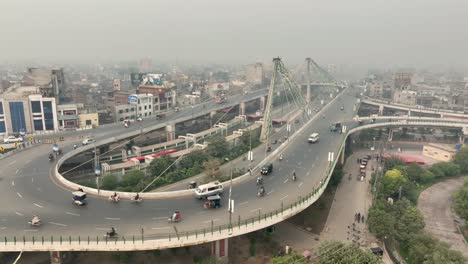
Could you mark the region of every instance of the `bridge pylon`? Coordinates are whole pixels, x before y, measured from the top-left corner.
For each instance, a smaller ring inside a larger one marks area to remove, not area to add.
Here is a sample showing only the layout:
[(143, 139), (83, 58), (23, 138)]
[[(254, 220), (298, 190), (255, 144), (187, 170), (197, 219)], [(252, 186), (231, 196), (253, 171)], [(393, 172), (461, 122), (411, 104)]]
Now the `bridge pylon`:
[(270, 134), (272, 129), (272, 112), (273, 102), (275, 95), (280, 95), (282, 91), (284, 97), (288, 100), (295, 104), (297, 108), (302, 109), (306, 112), (307, 103), (304, 97), (298, 84), (294, 80), (291, 74), (285, 66), (280, 57), (276, 57), (278, 58), (273, 58), (273, 71), (271, 80), (269, 90), (267, 101), (264, 112), (264, 117), (263, 124), (260, 137), (261, 141), (269, 143)]

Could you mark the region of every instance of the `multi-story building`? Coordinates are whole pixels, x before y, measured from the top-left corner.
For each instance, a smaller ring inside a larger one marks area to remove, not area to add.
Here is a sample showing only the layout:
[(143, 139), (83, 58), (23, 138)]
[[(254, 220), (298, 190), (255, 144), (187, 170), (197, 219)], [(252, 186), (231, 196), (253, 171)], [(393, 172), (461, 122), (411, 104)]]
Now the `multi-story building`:
[(54, 97), (56, 100), (56, 102), (59, 102), (60, 98), (64, 91), (66, 87), (65, 82), (64, 72), (62, 68), (56, 69), (32, 68), (28, 68), (27, 72), (24, 77), (24, 85), (31, 86), (38, 86), (41, 94), (46, 97)]
[(401, 73), (395, 73), (394, 78), (394, 84), (395, 88), (400, 89), (407, 89), (411, 84), (412, 75), (411, 73), (407, 73), (403, 72)]
[(79, 109), (80, 109), (84, 108), (83, 104), (65, 104), (61, 105), (58, 105), (57, 108), (58, 116), (58, 120), (59, 126), (66, 129), (77, 128), (79, 127), (79, 117), (78, 119)]
[(17, 133), (23, 131), (30, 133), (44, 131), (58, 131), (58, 124), (56, 102), (55, 98), (51, 97), (43, 97), (39, 92), (39, 87), (20, 87), (10, 92), (4, 93), (0, 99), (0, 133), (5, 134)]
[(416, 105), (416, 100), (417, 92), (413, 91), (403, 90), (395, 90), (393, 97), (393, 102), (400, 104), (415, 105)]
[(119, 122), (126, 120), (135, 120), (137, 117), (136, 110), (137, 106), (133, 104), (123, 104), (119, 105), (116, 105), (114, 109), (115, 112), (114, 113), (115, 121), (121, 121)]

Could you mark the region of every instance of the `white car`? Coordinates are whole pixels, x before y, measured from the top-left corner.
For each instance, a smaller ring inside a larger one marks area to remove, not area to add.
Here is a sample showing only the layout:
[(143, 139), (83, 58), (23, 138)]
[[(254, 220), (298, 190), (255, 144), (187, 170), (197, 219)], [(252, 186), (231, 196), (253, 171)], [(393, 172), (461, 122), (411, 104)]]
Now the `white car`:
[(319, 134), (318, 133), (314, 133), (310, 135), (308, 139), (309, 144), (310, 143), (314, 143), (318, 142), (319, 138)]
[(19, 137), (17, 138), (13, 136), (9, 136), (6, 138), (4, 138), (4, 143), (8, 143), (23, 142), (23, 138)]
[(82, 143), (83, 146), (96, 142), (97, 141), (93, 138), (87, 138), (83, 140)]
[(221, 194), (223, 191), (223, 186), (219, 181), (215, 181), (202, 185), (195, 189), (195, 193), (196, 197), (200, 199), (208, 197), (208, 196), (217, 195)]

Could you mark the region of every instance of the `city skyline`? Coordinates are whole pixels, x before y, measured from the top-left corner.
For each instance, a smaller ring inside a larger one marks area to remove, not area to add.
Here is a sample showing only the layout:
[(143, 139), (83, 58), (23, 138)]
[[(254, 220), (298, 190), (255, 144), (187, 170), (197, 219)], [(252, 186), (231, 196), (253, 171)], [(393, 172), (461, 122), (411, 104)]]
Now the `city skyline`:
[(151, 2), (142, 0), (130, 3), (119, 1), (105, 1), (93, 2), (88, 0), (75, 3), (65, 3), (53, 0), (39, 2), (31, 1), (5, 2), (1, 4), (3, 10), (9, 10), (0, 19), (3, 26), (0, 33), (7, 41), (0, 43), (0, 59), (4, 62), (27, 61), (91, 62), (133, 60), (149, 57), (155, 62), (169, 63), (178, 61), (182, 63), (250, 63), (257, 61), (269, 62), (275, 56), (283, 57), (289, 63), (301, 63), (307, 55), (325, 63), (378, 67), (432, 67), (436, 66), (466, 69), (466, 64), (461, 54), (467, 37), (463, 34), (468, 22), (464, 15), (468, 2), (458, 0), (444, 1), (360, 1), (360, 3), (294, 0), (286, 2), (274, 1), (243, 1), (224, 2), (208, 0), (194, 2), (172, 1)]

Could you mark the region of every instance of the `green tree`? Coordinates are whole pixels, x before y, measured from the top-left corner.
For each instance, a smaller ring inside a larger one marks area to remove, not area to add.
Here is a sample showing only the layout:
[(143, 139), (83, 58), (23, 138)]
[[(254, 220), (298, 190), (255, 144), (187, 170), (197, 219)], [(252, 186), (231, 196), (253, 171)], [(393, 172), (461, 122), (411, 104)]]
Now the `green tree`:
[(120, 183), (120, 186), (125, 187), (135, 187), (138, 183), (142, 181), (144, 177), (144, 173), (141, 171), (137, 170), (133, 170), (123, 175), (122, 179)]
[(304, 261), (300, 262), (299, 261), (304, 258), (296, 254), (287, 254), (289, 255), (280, 256), (276, 256), (271, 259), (270, 263), (273, 264), (289, 264), (299, 262), (297, 263), (301, 263)]
[(453, 162), (458, 165), (462, 173), (468, 173), (468, 148), (461, 148), (453, 157)]
[(422, 231), (424, 227), (424, 220), (422, 215), (418, 209), (410, 203), (408, 199), (403, 198), (395, 203), (392, 207), (393, 211), (392, 213), (397, 219), (395, 226), (395, 233), (397, 240), (407, 245), (408, 241), (413, 235), (418, 233)]
[(408, 255), (410, 262), (411, 263), (423, 263), (427, 256), (430, 255), (433, 250), (437, 244), (437, 241), (430, 236), (430, 235), (422, 233), (418, 234), (416, 234), (411, 238), (409, 242)]
[(411, 163), (406, 166), (406, 175), (409, 180), (415, 182), (421, 182), (422, 175), (424, 172), (424, 170), (419, 164), (415, 163)]
[(401, 159), (397, 157), (394, 156), (386, 159), (385, 160), (385, 165), (384, 163), (385, 170), (389, 170), (392, 169), (397, 166), (404, 165), (404, 161)]
[(434, 181), (435, 177), (435, 176), (431, 171), (427, 170), (425, 170), (420, 176), (420, 182), (423, 183), (429, 183)]
[(459, 165), (456, 164), (451, 162), (439, 162), (437, 163), (432, 165), (430, 169), (434, 174), (436, 178), (450, 177), (453, 176), (459, 175), (461, 171)]
[(399, 170), (395, 169), (392, 169), (387, 171), (382, 179), (381, 191), (383, 196), (386, 197), (390, 196), (394, 194), (399, 190), (400, 186), (402, 186), (406, 184), (407, 180), (405, 177)]
[(223, 158), (227, 153), (228, 145), (222, 137), (215, 137), (209, 141), (208, 145), (207, 150), (206, 150), (209, 155), (216, 158)]
[(453, 264), (462, 264), (466, 263), (464, 258), (462, 254), (458, 251), (450, 250), (448, 246), (444, 243), (439, 242), (432, 250), (427, 256), (426, 254), (423, 264), (446, 264), (444, 263)]
[[(167, 169), (174, 161), (175, 160), (168, 155), (165, 155), (154, 159), (151, 163), (149, 167), (149, 171), (151, 175), (155, 177), (161, 175), (161, 173)], [(172, 167), (165, 172), (168, 172), (173, 171), (175, 167)]]
[[(336, 264), (357, 263), (376, 264), (381, 262), (380, 258), (372, 253), (370, 250), (363, 250), (356, 246), (352, 244), (335, 241), (327, 241), (320, 244), (318, 251), (318, 261), (315, 263), (322, 264)], [(286, 263), (285, 261), (280, 263)]]
[(458, 191), (456, 192), (454, 196), (455, 200), (455, 210), (459, 216), (468, 221), (468, 178), (466, 178), (464, 182), (464, 186)]
[(205, 161), (203, 164), (203, 166), (205, 170), (204, 172), (207, 177), (213, 179), (215, 179), (221, 175), (219, 168), (221, 164), (219, 160), (217, 159), (210, 159), (212, 160)]
[(394, 236), (396, 230), (394, 229), (396, 221), (395, 217), (390, 213), (386, 209), (387, 205), (382, 201), (378, 201), (373, 204), (369, 210), (368, 215), (368, 219), (367, 223), (369, 228), (369, 231), (375, 234), (378, 238), (382, 239), (386, 237), (390, 238)]
[(114, 190), (118, 185), (118, 180), (116, 176), (112, 174), (107, 174), (109, 175), (105, 175), (102, 179), (102, 188), (108, 190)]

